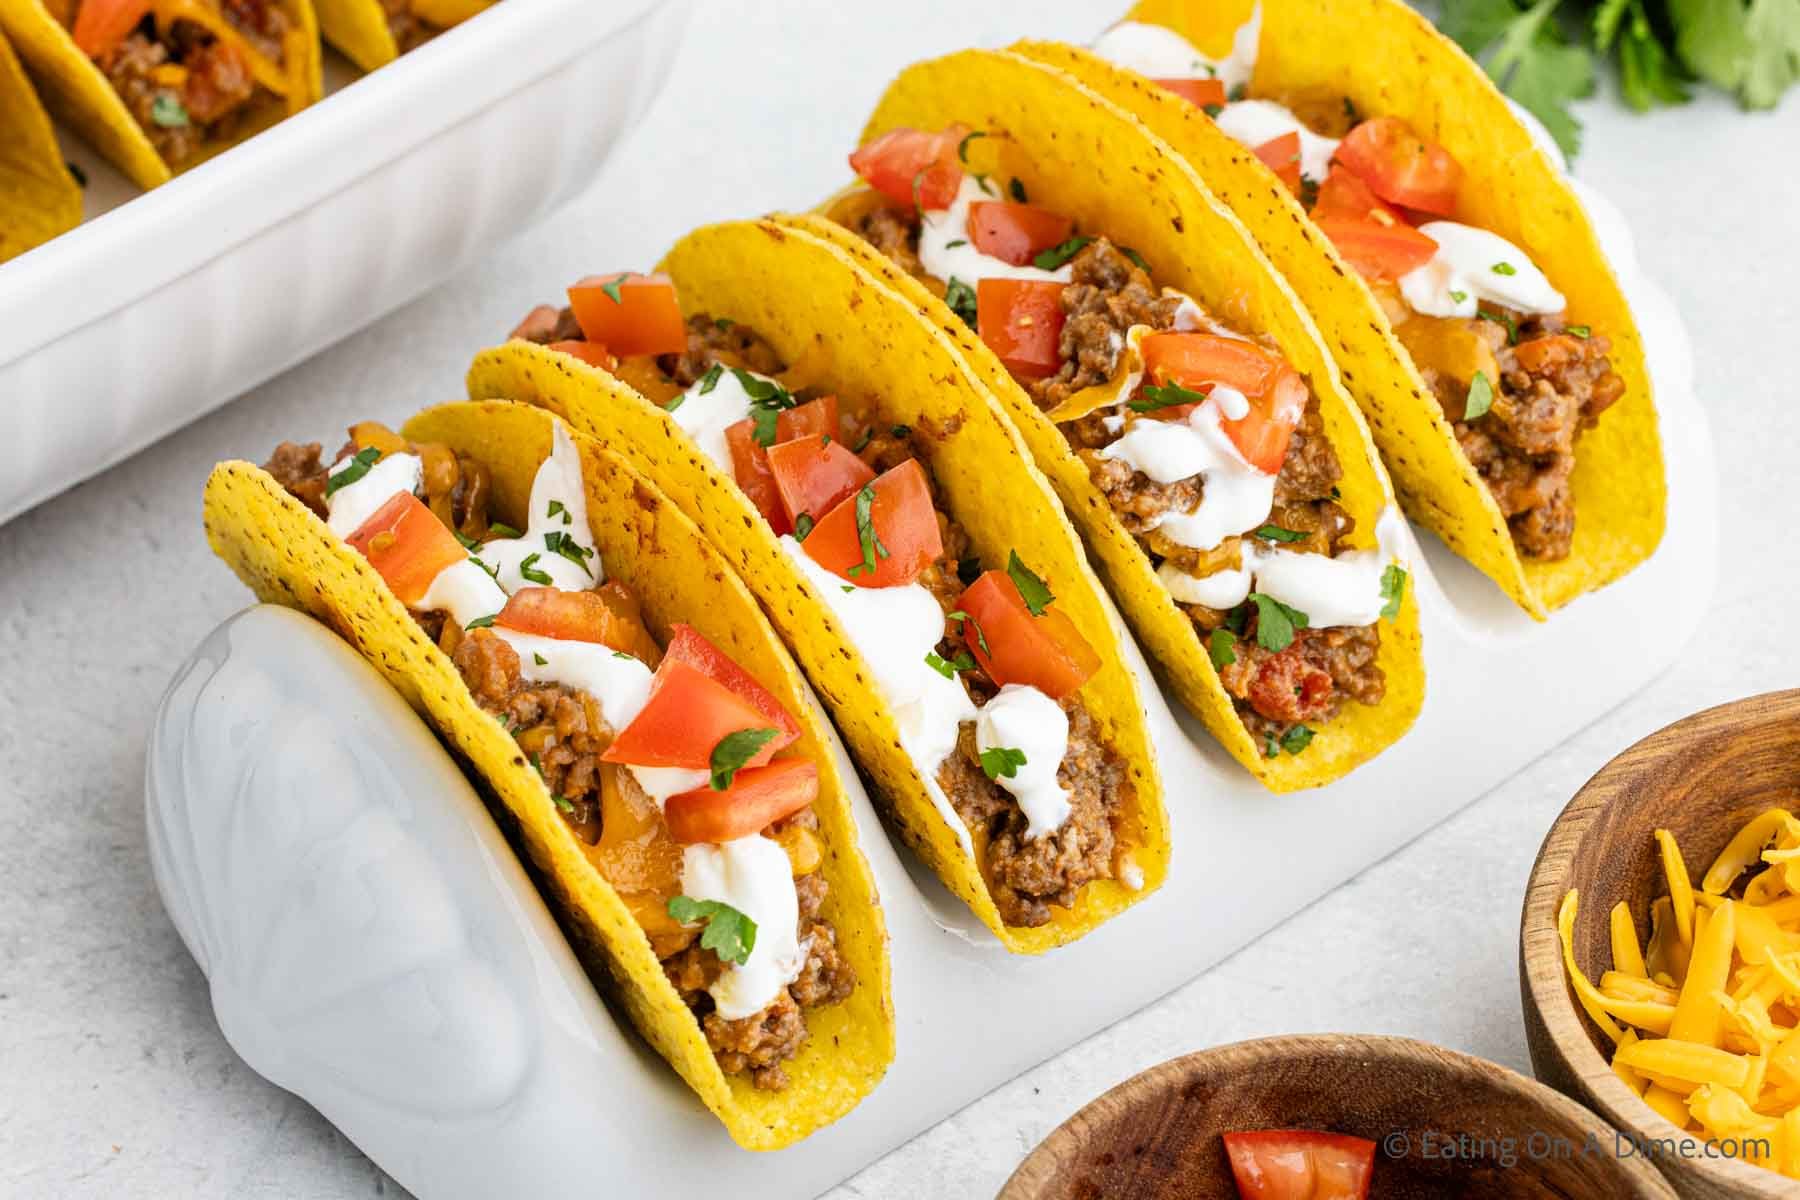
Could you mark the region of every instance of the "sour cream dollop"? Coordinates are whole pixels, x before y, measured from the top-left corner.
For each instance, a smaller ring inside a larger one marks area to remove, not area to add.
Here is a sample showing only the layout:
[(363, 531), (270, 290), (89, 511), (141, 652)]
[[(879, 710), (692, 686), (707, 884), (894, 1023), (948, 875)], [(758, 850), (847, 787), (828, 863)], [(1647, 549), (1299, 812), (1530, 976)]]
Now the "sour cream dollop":
[(1438, 245), (1430, 261), (1399, 278), (1399, 287), (1408, 305), (1421, 314), (1439, 317), (1474, 317), (1482, 300), (1527, 313), (1551, 313), (1563, 311), (1567, 303), (1523, 250), (1500, 236), (1484, 229), (1448, 221), (1433, 221), (1418, 228)]
[(755, 943), (746, 961), (726, 968), (708, 989), (722, 1018), (733, 1021), (757, 1014), (773, 1000), (781, 988), (797, 977), (807, 958), (797, 934), (798, 903), (789, 856), (777, 842), (757, 834), (719, 844), (696, 844), (684, 848), (681, 891), (691, 899), (721, 902), (748, 916), (756, 925)]
[(1228, 89), (1249, 83), (1256, 62), (1260, 35), (1261, 12), (1258, 4), (1249, 20), (1234, 33), (1231, 53), (1215, 61), (1172, 30), (1162, 26), (1128, 21), (1115, 25), (1100, 36), (1090, 47), (1096, 55), (1153, 79), (1219, 78)]
[[(734, 370), (721, 369), (716, 376), (704, 377), (688, 388), (669, 415), (719, 469), (731, 473), (731, 461), (725, 430), (749, 416), (753, 409), (752, 399)], [(746, 370), (746, 376), (773, 383), (768, 378)]]
[[(604, 568), (592, 543), (579, 452), (559, 420), (554, 426), (552, 452), (535, 473), (529, 504), (527, 529), (517, 538), (501, 538), (484, 543), (475, 553), (482, 563), (495, 571), (498, 583), (510, 594), (528, 586), (547, 586), (573, 591), (589, 589), (605, 581)], [(549, 578), (528, 578), (525, 572)]]
[(1167, 484), (1200, 475), (1203, 486), (1201, 502), (1188, 513), (1170, 512), (1159, 515), (1153, 526), (1177, 544), (1203, 550), (1215, 549), (1225, 538), (1265, 524), (1273, 503), (1275, 476), (1264, 472), (1245, 460), (1222, 427), (1222, 420), (1247, 412), (1247, 401), (1239, 391), (1217, 386), (1186, 421), (1133, 420), (1128, 424), (1123, 435), (1100, 451), (1100, 457), (1122, 461), (1159, 483)]
[(1008, 683), (981, 710), (975, 726), (978, 751), (1013, 750), (1024, 757), (1011, 776), (1001, 773), (994, 780), (1016, 798), (1028, 821), (1027, 838), (1038, 839), (1056, 831), (1068, 820), (1071, 811), (1070, 794), (1058, 781), (1058, 770), (1067, 750), (1069, 724), (1067, 715), (1053, 699), (1035, 687)]
[(1003, 278), (1067, 282), (1071, 277), (1071, 267), (1067, 263), (1051, 272), (1029, 265), (1015, 265), (977, 250), (968, 227), (969, 207), (973, 202), (1001, 199), (987, 192), (973, 175), (965, 173), (955, 199), (947, 210), (926, 210), (923, 214), (918, 253), (922, 265), (929, 274), (946, 282), (953, 278), (973, 288), (983, 278)]
[(1253, 589), (1307, 615), (1310, 628), (1367, 626), (1381, 619), (1389, 599), (1382, 590), (1389, 566), (1405, 566), (1400, 556), (1399, 515), (1391, 505), (1384, 509), (1376, 525), (1377, 547), (1343, 552), (1331, 557), (1248, 540), (1240, 544), (1239, 565), (1200, 578), (1164, 563), (1157, 572), (1175, 600), (1225, 610), (1243, 602)]
[[(422, 459), (409, 453), (391, 453), (375, 463), (356, 481), (342, 485), (323, 498), (328, 512), (327, 526), (341, 538), (348, 538), (389, 499), (400, 492), (417, 493), (422, 486)], [(350, 468), (354, 455), (343, 457), (329, 469), (328, 478), (337, 478)]]

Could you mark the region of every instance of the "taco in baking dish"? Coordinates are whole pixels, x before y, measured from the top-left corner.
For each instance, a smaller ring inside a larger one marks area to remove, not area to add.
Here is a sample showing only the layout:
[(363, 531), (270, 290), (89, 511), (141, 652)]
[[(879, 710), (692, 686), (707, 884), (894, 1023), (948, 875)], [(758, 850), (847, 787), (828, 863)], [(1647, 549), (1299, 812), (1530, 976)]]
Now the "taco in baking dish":
[(925, 308), (1002, 403), (1085, 534), (1121, 606), (1185, 703), (1236, 758), (1274, 790), (1325, 784), (1384, 749), (1409, 728), (1422, 702), (1423, 668), (1399, 514), (1366, 429), (1309, 317), (1236, 219), (1126, 113), (1047, 67), (1007, 53), (971, 51), (910, 67), (889, 87), (850, 162), (866, 183), (838, 195), (820, 215), (786, 219), (853, 249), (871, 270), (885, 270)]
[(0, 24), (16, 45), (52, 109), (140, 187), (153, 188), (316, 101), (323, 93), (318, 32), (311, 0), (0, 0)]
[(398, 434), (374, 423), (357, 424), (336, 456), (321, 458), (319, 444), (281, 444), (264, 469), (243, 461), (220, 464), (206, 485), (205, 516), (210, 545), (262, 599), (306, 610), (343, 635), (421, 711), (503, 805), (588, 960), (610, 973), (637, 1025), (746, 1148), (774, 1149), (845, 1114), (880, 1081), (894, 1050), (885, 926), (824, 726), (807, 700), (799, 674), (747, 591), (686, 517), (634, 469), (546, 413), (517, 405), (456, 403), (421, 412)]
[(1158, 0), (1141, 4), (1086, 52), (1049, 43), (1021, 43), (1016, 49), (1067, 72), (1134, 115), (1194, 168), (1247, 225), (1311, 311), (1371, 426), (1406, 509), (1536, 618), (1627, 572), (1651, 554), (1664, 532), (1666, 499), (1657, 423), (1642, 342), (1616, 278), (1564, 173), (1478, 66), (1415, 11), (1394, 0), (1267, 0), (1263, 3)]
[(74, 227), (82, 219), (81, 189), (65, 164), (52, 127), (21, 64), (4, 35), (0, 33), (0, 263), (10, 259)]
[(569, 289), (569, 307), (534, 310), (508, 343), (479, 355), (469, 373), (470, 394), (542, 403), (633, 459), (696, 520), (758, 596), (808, 674), (904, 839), (1011, 951), (1037, 953), (1081, 936), (1155, 889), (1165, 876), (1169, 839), (1152, 749), (1118, 630), (1067, 521), (991, 399), (944, 340), (901, 298), (824, 241), (764, 220), (706, 227), (683, 238), (655, 274), (590, 277)]
[(324, 39), (365, 71), (375, 70), (437, 35), (488, 8), (496, 0), (315, 0)]

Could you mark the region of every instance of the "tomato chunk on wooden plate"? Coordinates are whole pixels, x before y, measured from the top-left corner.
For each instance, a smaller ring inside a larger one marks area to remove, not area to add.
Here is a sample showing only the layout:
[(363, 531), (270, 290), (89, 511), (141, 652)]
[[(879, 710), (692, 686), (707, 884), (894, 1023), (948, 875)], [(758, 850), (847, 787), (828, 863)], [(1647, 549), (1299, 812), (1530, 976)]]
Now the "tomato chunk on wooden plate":
[(999, 685), (1012, 683), (1032, 686), (1059, 700), (1079, 689), (1100, 667), (1100, 658), (1067, 615), (1052, 605), (1033, 616), (1013, 579), (1003, 570), (990, 570), (983, 573), (959, 598), (956, 609), (967, 614), (962, 634), (979, 666)]
[(909, 208), (948, 209), (960, 188), (963, 174), (958, 148), (969, 131), (966, 126), (953, 125), (937, 133), (908, 128), (895, 129), (850, 153), (849, 165), (862, 178), (892, 202)]
[(611, 354), (622, 357), (678, 353), (686, 349), (686, 329), (673, 283), (666, 275), (646, 275), (633, 272), (616, 272), (608, 275), (588, 276), (567, 289), (572, 310), (586, 340), (604, 346)]
[(912, 582), (926, 566), (943, 553), (937, 516), (923, 468), (915, 458), (895, 466), (842, 501), (817, 522), (802, 545), (813, 560), (849, 583), (864, 587), (889, 587)]
[(817, 765), (809, 759), (796, 758), (738, 770), (731, 784), (723, 792), (704, 787), (670, 797), (663, 813), (671, 837), (678, 843), (720, 843), (756, 834), (772, 823), (801, 810), (817, 798), (819, 785)]
[(1375, 1143), (1365, 1139), (1310, 1130), (1266, 1130), (1223, 1134), (1223, 1141), (1242, 1200), (1366, 1200), (1373, 1171)]
[(1060, 339), (1066, 316), (1061, 300), (1065, 285), (1059, 282), (989, 278), (980, 280), (977, 290), (978, 332), (982, 339), (1014, 376), (1040, 378), (1054, 373), (1061, 366)]
[(416, 606), (440, 572), (469, 555), (451, 531), (411, 492), (398, 492), (387, 500), (345, 540), (379, 572), (397, 598), (410, 607)]

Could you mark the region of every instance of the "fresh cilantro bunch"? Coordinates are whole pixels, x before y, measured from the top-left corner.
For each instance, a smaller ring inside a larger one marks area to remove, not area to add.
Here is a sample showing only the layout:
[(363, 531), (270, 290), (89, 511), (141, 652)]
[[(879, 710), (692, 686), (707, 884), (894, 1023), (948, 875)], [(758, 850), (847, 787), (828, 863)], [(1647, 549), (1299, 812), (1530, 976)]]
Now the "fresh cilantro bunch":
[(1800, 0), (1442, 0), (1439, 27), (1476, 58), (1507, 93), (1538, 117), (1570, 157), (1579, 150), (1581, 126), (1568, 110), (1570, 101), (1593, 93), (1596, 63), (1616, 56), (1623, 99), (1637, 111), (1689, 100), (1689, 83), (1697, 78), (1732, 93), (1745, 108), (1772, 108), (1786, 89), (1800, 79)]

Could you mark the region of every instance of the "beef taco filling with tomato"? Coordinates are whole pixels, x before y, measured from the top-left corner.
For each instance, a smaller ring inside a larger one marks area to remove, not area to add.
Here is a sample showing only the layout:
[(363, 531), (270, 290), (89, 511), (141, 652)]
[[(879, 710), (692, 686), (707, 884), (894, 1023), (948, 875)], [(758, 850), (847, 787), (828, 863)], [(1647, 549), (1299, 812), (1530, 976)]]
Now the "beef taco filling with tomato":
[(1114, 27), (1095, 44), (1097, 54), (1149, 76), (1204, 108), (1224, 132), (1250, 148), (1296, 195), (1345, 260), (1363, 276), (1450, 422), (1458, 443), (1493, 495), (1523, 557), (1554, 561), (1570, 555), (1576, 518), (1571, 482), (1578, 439), (1625, 391), (1607, 356), (1611, 344), (1603, 332), (1566, 322), (1566, 300), (1524, 251), (1491, 231), (1455, 221), (1464, 168), (1444, 148), (1423, 138), (1399, 117), (1364, 118), (1344, 96), (1256, 96), (1248, 94), (1258, 46), (1259, 24), (1254, 18), (1239, 30), (1229, 57), (1213, 61), (1167, 27), (1128, 22)]
[(562, 426), (533, 483), (526, 530), (490, 522), (487, 468), (440, 445), (413, 445), (375, 423), (362, 423), (328, 466), (317, 444), (279, 446), (265, 469), (371, 562), (456, 666), (477, 702), (515, 737), (588, 857), (636, 917), (672, 983), (693, 1012), (726, 1074), (746, 1074), (762, 1089), (785, 1087), (783, 1065), (807, 1038), (806, 1011), (846, 999), (857, 983), (824, 916), (823, 846), (811, 805), (820, 787), (817, 763), (782, 752), (800, 735), (796, 720), (771, 693), (691, 626), (675, 625), (666, 647), (651, 637), (631, 589), (607, 576), (590, 534), (580, 457)]
[(288, 14), (272, 0), (74, 0), (52, 10), (69, 30), (78, 48), (98, 66), (165, 163), (175, 170), (203, 156), (211, 148), (233, 139), (261, 102), (285, 99), (290, 86), (286, 77), (284, 40), (291, 27)]
[(1379, 621), (1398, 614), (1406, 576), (1394, 553), (1398, 515), (1383, 515), (1378, 549), (1352, 550), (1345, 541), (1356, 522), (1338, 501), (1339, 464), (1308, 382), (1263, 338), (1251, 338), (1222, 325), (1189, 296), (1153, 283), (1150, 263), (1065, 215), (1030, 204), (1021, 180), (1003, 182), (964, 169), (963, 152), (977, 133), (955, 126), (940, 133), (898, 129), (854, 152), (850, 163), (871, 187), (840, 198), (831, 214), (939, 294), (978, 334), (1040, 410), (1060, 428), (1120, 523), (1150, 558), (1162, 583), (1197, 627), (1234, 707), (1267, 756), (1300, 753), (1345, 701), (1374, 706), (1383, 700)]
[(552, 346), (606, 369), (664, 410), (717, 465), (730, 472), (863, 656), (935, 805), (978, 864), (1005, 924), (1032, 928), (1052, 922), (1051, 906), (1072, 907), (1085, 884), (1108, 878), (1139, 888), (1144, 875), (1117, 834), (1133, 786), (1123, 761), (1077, 693), (1101, 663), (1039, 575), (1013, 552), (1004, 563), (982, 563), (955, 517), (945, 510), (928, 465), (931, 445), (955, 431), (897, 424), (882, 416), (879, 399), (822, 394), (752, 329), (701, 313), (683, 319), (672, 284), (662, 277), (626, 275), (586, 279), (569, 290), (571, 307), (534, 309), (513, 335)]

